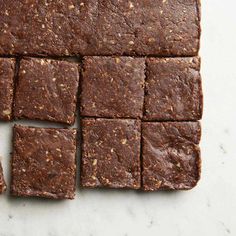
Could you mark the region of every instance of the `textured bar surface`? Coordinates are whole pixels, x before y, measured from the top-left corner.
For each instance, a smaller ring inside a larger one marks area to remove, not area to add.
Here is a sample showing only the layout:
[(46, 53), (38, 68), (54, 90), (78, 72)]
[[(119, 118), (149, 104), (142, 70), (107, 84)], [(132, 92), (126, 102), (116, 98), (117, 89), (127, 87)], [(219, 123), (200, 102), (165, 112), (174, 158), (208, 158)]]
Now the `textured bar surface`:
[(147, 59), (146, 77), (144, 115), (144, 120), (169, 121), (187, 121), (191, 120), (195, 121), (201, 119), (202, 115), (203, 101), (201, 81), (200, 70), (200, 59), (197, 57), (191, 57), (189, 58), (153, 58)]
[(120, 0), (90, 0), (34, 1), (27, 1), (9, 0), (0, 2), (0, 55), (6, 54), (9, 55), (17, 54), (38, 55), (58, 55), (56, 56), (81, 54), (82, 55), (144, 55), (177, 56), (190, 56), (197, 55), (199, 49), (200, 31), (200, 4), (199, 0), (138, 0), (134, 1)]
[(144, 91), (145, 69), (145, 58), (118, 57), (114, 58), (110, 57), (86, 57), (84, 60), (82, 85), (81, 87), (82, 91), (81, 98), (81, 116), (98, 117), (107, 117), (114, 118), (118, 117), (127, 118), (138, 118), (142, 117), (143, 109)]
[(142, 125), (142, 140), (143, 144), (142, 163), (142, 168), (143, 190), (152, 191), (162, 189), (166, 189), (185, 190), (193, 188), (197, 183), (200, 177), (201, 166), (200, 151), (198, 144), (199, 144), (201, 133), (200, 122), (157, 122), (159, 123), (151, 122), (144, 122)]
[(140, 133), (141, 129), (140, 125), (140, 121), (121, 119), (123, 120), (115, 119), (82, 119), (82, 136), (83, 140), (82, 147), (81, 178), (81, 185), (84, 187), (88, 187), (92, 188), (96, 187), (121, 188), (140, 189)]
[(22, 60), (20, 64), (19, 78), (16, 89), (14, 108), (14, 117), (21, 119), (23, 118), (45, 120), (69, 124), (73, 124), (75, 120), (75, 115), (77, 99), (77, 93), (79, 81), (79, 75), (78, 64), (69, 62), (46, 59), (27, 58)]
[(43, 197), (57, 199), (73, 199), (75, 195), (76, 167), (76, 129), (35, 128), (31, 127), (15, 126), (14, 131), (12, 169), (11, 194), (16, 196)]

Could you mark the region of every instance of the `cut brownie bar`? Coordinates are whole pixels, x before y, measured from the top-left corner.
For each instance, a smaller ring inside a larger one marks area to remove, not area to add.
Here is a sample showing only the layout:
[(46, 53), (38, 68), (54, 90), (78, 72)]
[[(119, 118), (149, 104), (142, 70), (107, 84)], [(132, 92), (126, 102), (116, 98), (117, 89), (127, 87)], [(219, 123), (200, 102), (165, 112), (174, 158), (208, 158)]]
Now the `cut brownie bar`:
[(200, 169), (201, 165), (200, 152), (198, 145), (201, 133), (200, 124), (197, 122), (166, 122), (154, 123), (146, 122), (142, 124), (142, 141), (143, 147), (142, 160), (143, 172), (142, 170), (143, 189), (151, 191), (162, 189), (191, 189), (196, 185), (200, 177)]
[(15, 61), (14, 59), (4, 58), (0, 58), (0, 120), (10, 120), (12, 116), (12, 112), (13, 94), (13, 90), (14, 84), (13, 86), (14, 78)]
[(200, 29), (200, 4), (199, 0), (177, 1), (179, 0), (129, 0), (114, 0), (110, 1), (106, 0), (98, 0), (98, 14), (96, 26), (96, 35), (91, 35), (96, 38), (96, 45), (94, 54), (117, 55), (157, 55), (161, 56), (186, 55), (197, 55), (199, 47)]
[(131, 1), (123, 0), (73, 0), (51, 1), (46, 2), (42, 1), (33, 2), (31, 1), (20, 2), (16, 0), (0, 1), (0, 4), (0, 47), (0, 54), (61, 55), (72, 55), (76, 54), (89, 55), (153, 55), (170, 56), (177, 55), (181, 56), (188, 55), (197, 55), (199, 47), (200, 29), (200, 0), (194, 0), (183, 1), (175, 0), (129, 0)]
[(98, 12), (98, 5), (97, 0), (71, 0), (49, 1), (28, 1), (8, 0), (6, 1), (0, 1), (0, 54), (5, 54), (10, 55), (14, 54), (27, 55), (53, 55), (58, 56), (69, 55), (73, 55), (81, 53), (85, 53), (89, 50), (93, 51), (94, 42), (90, 40), (94, 30), (93, 26), (96, 21), (96, 17)]
[(155, 120), (159, 121), (170, 120), (176, 121), (187, 120), (199, 120), (202, 116), (202, 92), (200, 70), (200, 60), (197, 56), (192, 58), (165, 58), (161, 59), (153, 58), (147, 59), (147, 70), (145, 104), (144, 118), (147, 120)]
[(23, 59), (20, 64), (19, 79), (16, 90), (14, 109), (14, 116), (17, 118), (24, 118), (44, 120), (66, 123), (67, 124), (73, 124), (75, 119), (75, 114), (77, 98), (77, 93), (79, 77), (78, 64), (69, 62), (46, 59), (41, 59), (30, 58), (26, 59)]
[(75, 195), (76, 167), (76, 129), (62, 129), (42, 128), (38, 128), (18, 126), (14, 126), (14, 145), (12, 161), (12, 172), (11, 193), (16, 196), (30, 196), (43, 197), (57, 199), (73, 199)]
[(3, 174), (3, 171), (2, 166), (0, 161), (0, 194), (2, 194), (6, 189), (6, 185)]
[(83, 141), (82, 145), (81, 184), (84, 187), (100, 187), (121, 188), (140, 189), (140, 122), (136, 120), (122, 119), (123, 120), (115, 119), (82, 119), (82, 133)]
[(145, 60), (140, 58), (120, 57), (113, 58), (109, 57), (86, 57), (84, 61), (81, 101), (81, 116), (104, 117), (110, 117), (135, 118), (142, 117), (143, 109), (144, 90), (145, 68)]

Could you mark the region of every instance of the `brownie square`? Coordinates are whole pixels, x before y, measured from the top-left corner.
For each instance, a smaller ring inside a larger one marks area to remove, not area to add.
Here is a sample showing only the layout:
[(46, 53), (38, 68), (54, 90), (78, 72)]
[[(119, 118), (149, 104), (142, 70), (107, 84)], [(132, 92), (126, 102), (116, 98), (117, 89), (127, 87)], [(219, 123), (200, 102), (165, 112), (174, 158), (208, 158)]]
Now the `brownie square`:
[(15, 59), (4, 58), (0, 58), (0, 120), (4, 120), (6, 121), (11, 120), (12, 114), (13, 93), (14, 83), (14, 81)]
[(11, 194), (17, 196), (32, 197), (30, 196), (58, 199), (73, 199), (75, 195), (76, 167), (76, 129), (42, 128), (26, 127), (15, 125), (14, 129), (12, 167), (12, 171)]
[(197, 56), (192, 58), (160, 58), (162, 59), (153, 58), (147, 59), (147, 72), (144, 111), (144, 117), (146, 120), (167, 121), (182, 121), (199, 120), (202, 116), (202, 109), (203, 105), (202, 98), (202, 92), (200, 70), (200, 60)]
[(187, 190), (193, 188), (197, 183), (200, 177), (201, 160), (200, 157), (200, 150), (198, 145), (200, 140), (201, 132), (200, 124), (197, 122), (162, 122), (158, 123), (144, 122), (142, 125), (142, 169), (143, 190), (150, 191), (165, 189)]
[(92, 187), (124, 188), (137, 189), (141, 188), (140, 187), (140, 121), (127, 119), (88, 119), (82, 119), (82, 136), (83, 140), (82, 145), (81, 181), (82, 187)]
[(116, 58), (110, 57), (85, 57), (84, 63), (82, 84), (81, 103), (81, 116), (94, 117), (116, 118), (120, 117), (125, 118), (137, 118), (142, 117), (143, 109), (144, 90), (145, 68), (145, 58), (117, 57)]
[(2, 194), (6, 189), (6, 185), (3, 174), (3, 171), (2, 166), (0, 161), (0, 194)]
[(17, 0), (12, 0), (8, 1), (0, 1), (0, 55), (28, 55), (61, 56), (76, 55), (86, 53), (89, 49), (92, 53), (94, 43), (91, 40), (91, 36), (94, 31), (94, 23), (98, 14), (97, 3), (98, 0), (71, 0), (49, 1), (28, 1), (20, 2)]
[(92, 34), (92, 37), (95, 38), (96, 45), (95, 50), (93, 55), (136, 55), (181, 56), (190, 56), (197, 55), (199, 49), (200, 33), (200, 0), (179, 1), (175, 0), (133, 0), (129, 1), (125, 0), (115, 0), (111, 1), (103, 0), (98, 0), (98, 16), (96, 20), (96, 34)]
[(64, 123), (69, 124), (73, 124), (75, 120), (75, 115), (77, 98), (77, 94), (79, 78), (78, 64), (65, 61), (61, 61), (46, 59), (27, 58), (22, 60), (20, 64), (19, 79), (16, 88), (14, 111), (14, 116), (21, 119), (23, 118), (44, 120)]

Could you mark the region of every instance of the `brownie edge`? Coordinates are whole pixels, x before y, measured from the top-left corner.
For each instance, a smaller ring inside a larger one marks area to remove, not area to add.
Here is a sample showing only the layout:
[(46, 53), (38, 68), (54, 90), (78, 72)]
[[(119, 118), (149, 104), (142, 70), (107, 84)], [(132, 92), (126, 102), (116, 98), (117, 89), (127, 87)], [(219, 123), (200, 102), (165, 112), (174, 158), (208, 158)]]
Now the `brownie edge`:
[(6, 185), (3, 174), (3, 171), (2, 166), (0, 161), (0, 194), (2, 194), (5, 190), (6, 192)]
[(11, 120), (12, 118), (12, 107), (13, 99), (14, 81), (15, 61), (15, 59), (11, 58), (0, 58), (0, 120), (7, 121)]

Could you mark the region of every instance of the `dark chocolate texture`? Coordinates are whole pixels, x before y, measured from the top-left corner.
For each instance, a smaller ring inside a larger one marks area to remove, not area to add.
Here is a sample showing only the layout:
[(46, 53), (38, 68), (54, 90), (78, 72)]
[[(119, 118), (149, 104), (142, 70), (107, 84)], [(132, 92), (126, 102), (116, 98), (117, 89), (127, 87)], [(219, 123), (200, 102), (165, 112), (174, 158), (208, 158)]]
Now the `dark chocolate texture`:
[(190, 56), (197, 55), (199, 49), (200, 31), (200, 0), (144, 0), (85, 0), (40, 1), (25, 1), (9, 0), (0, 2), (0, 55), (11, 55), (15, 54), (36, 55), (56, 55), (58, 56), (79, 54), (84, 55), (131, 55)]
[(12, 105), (13, 101), (14, 75), (15, 65), (15, 61), (14, 59), (4, 58), (0, 58), (0, 120), (3, 120), (7, 121), (11, 120), (12, 116)]
[(3, 174), (3, 171), (2, 166), (0, 161), (0, 194), (2, 194), (6, 189), (6, 185)]
[(85, 57), (84, 62), (83, 70), (81, 102), (81, 115), (89, 117), (108, 117), (113, 118), (117, 117), (128, 118), (138, 118), (142, 117), (143, 109), (144, 91), (145, 69), (145, 58), (117, 57), (114, 58), (110, 57)]
[(136, 120), (122, 119), (123, 120), (113, 119), (82, 119), (82, 136), (83, 140), (82, 145), (81, 181), (82, 187), (92, 187), (90, 188), (98, 187), (119, 188), (140, 189), (140, 121)]
[(19, 79), (16, 88), (14, 111), (14, 116), (20, 119), (24, 118), (33, 119), (45, 120), (69, 124), (73, 124), (75, 120), (75, 116), (79, 78), (78, 64), (65, 61), (61, 61), (46, 59), (27, 58), (22, 60), (20, 64)]
[(200, 177), (201, 163), (199, 146), (198, 146), (201, 134), (200, 124), (197, 122), (144, 122), (142, 125), (142, 146), (143, 144), (142, 153), (142, 179), (143, 189), (147, 191), (151, 191), (163, 189), (187, 190), (193, 188), (197, 183)]
[(203, 105), (202, 98), (202, 92), (200, 70), (200, 59), (197, 57), (189, 58), (153, 58), (147, 59), (147, 73), (145, 90), (144, 119), (148, 120), (165, 121), (178, 121), (199, 120), (202, 116), (202, 109)]
[(14, 137), (13, 144), (14, 146), (12, 160), (12, 171), (11, 194), (17, 196), (41, 197), (57, 199), (73, 199), (75, 195), (76, 167), (76, 129), (35, 128), (31, 127), (15, 126), (14, 129)]

